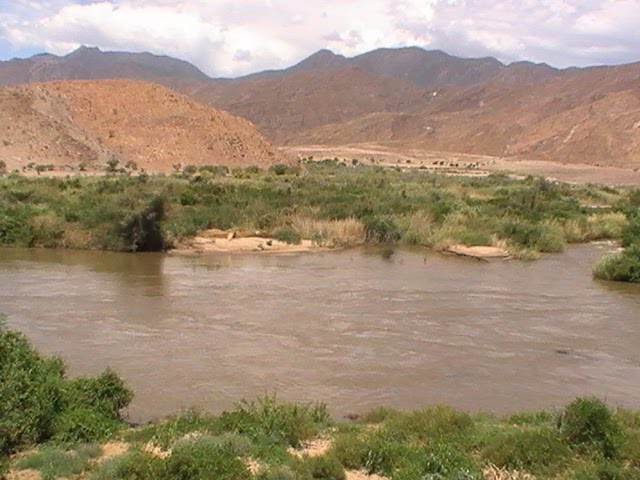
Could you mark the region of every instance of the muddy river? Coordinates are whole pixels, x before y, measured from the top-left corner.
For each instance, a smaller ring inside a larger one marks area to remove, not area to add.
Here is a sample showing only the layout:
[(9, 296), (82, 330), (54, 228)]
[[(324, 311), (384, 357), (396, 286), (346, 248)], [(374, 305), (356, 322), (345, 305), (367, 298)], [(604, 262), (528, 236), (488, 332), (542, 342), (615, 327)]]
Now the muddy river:
[(592, 264), (611, 246), (585, 245), (570, 248), (565, 254), (546, 256), (535, 262), (484, 262), (412, 251), (399, 251), (389, 260), (365, 250), (289, 255), (218, 255), (190, 257), (65, 251), (0, 249), (0, 311), (8, 315), (8, 325), (25, 332), (42, 351), (63, 356), (72, 375), (95, 374), (110, 365), (126, 378), (137, 394), (129, 412), (133, 420), (148, 420), (191, 406), (217, 411), (232, 406), (237, 400), (275, 392), (282, 400), (325, 400), (337, 415), (360, 412), (379, 405), (407, 408), (442, 402), (470, 410), (489, 410), (500, 413), (524, 409), (558, 406), (582, 394), (596, 394), (615, 404), (640, 407), (640, 286), (595, 282), (590, 275)]

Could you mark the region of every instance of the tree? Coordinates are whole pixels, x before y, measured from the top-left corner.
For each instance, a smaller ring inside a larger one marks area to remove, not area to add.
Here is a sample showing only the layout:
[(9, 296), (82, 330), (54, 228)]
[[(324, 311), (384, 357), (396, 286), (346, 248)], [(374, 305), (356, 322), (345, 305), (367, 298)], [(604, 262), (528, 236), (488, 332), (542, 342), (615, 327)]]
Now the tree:
[(107, 160), (106, 165), (107, 163), (106, 171), (110, 173), (116, 173), (120, 162), (118, 158), (116, 156), (112, 156)]
[(7, 165), (5, 161), (4, 160), (0, 160), (0, 175), (5, 175), (7, 172)]

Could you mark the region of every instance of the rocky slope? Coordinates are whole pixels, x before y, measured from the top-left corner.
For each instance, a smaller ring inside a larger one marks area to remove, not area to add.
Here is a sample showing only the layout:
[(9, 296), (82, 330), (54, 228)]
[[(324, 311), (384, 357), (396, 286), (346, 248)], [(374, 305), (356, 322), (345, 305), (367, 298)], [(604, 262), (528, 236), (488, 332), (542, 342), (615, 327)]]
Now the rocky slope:
[(268, 165), (288, 160), (260, 134), (250, 122), (227, 113), (201, 104), (190, 98), (161, 86), (144, 82), (125, 80), (103, 80), (99, 81), (72, 81), (37, 84), (0, 89), (0, 158), (4, 159), (10, 168), (20, 168), (31, 163), (76, 166), (83, 164), (90, 169), (102, 169), (107, 159), (115, 154), (122, 162), (132, 161), (148, 171), (171, 171), (174, 165)]

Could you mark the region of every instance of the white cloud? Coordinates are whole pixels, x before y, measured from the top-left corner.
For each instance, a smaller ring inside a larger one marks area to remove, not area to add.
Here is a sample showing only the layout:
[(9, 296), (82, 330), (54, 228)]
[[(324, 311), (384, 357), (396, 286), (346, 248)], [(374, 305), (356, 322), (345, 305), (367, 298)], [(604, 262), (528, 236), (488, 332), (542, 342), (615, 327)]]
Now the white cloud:
[(6, 54), (37, 50), (65, 54), (83, 44), (97, 46), (108, 50), (147, 51), (171, 55), (193, 62), (211, 76), (232, 76), (269, 68), (286, 67), (321, 48), (328, 48), (346, 55), (355, 55), (375, 48), (413, 45), (440, 49), (462, 56), (495, 56), (504, 61), (526, 60), (543, 61), (559, 66), (630, 62), (640, 59), (640, 37), (636, 31), (640, 21), (640, 0), (317, 0), (310, 2), (295, 0), (75, 0), (0, 0), (0, 47)]

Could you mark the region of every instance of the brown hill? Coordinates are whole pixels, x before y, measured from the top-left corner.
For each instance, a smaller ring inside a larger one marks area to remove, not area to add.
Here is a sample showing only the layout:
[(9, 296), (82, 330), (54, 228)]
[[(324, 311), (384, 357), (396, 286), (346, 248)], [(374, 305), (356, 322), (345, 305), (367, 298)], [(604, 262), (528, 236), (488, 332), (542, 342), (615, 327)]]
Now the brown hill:
[[(233, 80), (210, 80), (196, 68), (178, 60), (141, 54), (104, 53), (96, 49), (83, 49), (66, 57), (46, 55), (0, 63), (0, 82), (7, 80), (29, 82), (35, 78), (123, 76), (141, 77), (175, 88), (199, 101), (227, 110), (253, 122), (272, 140), (286, 144), (347, 144), (365, 142), (456, 152), (598, 164), (637, 166), (640, 128), (638, 97), (640, 64), (611, 67), (558, 70), (547, 65), (524, 62), (505, 65), (492, 58), (466, 59), (418, 48), (378, 49), (350, 59), (324, 49), (287, 70), (264, 72)], [(111, 148), (110, 142), (102, 134), (101, 148)], [(142, 107), (136, 115), (147, 115)]]
[(196, 81), (206, 81), (210, 79), (197, 68), (187, 62), (164, 56), (159, 56), (148, 53), (103, 52), (97, 48), (82, 47), (77, 50), (65, 56), (60, 57), (49, 54), (36, 55), (28, 59), (16, 59), (8, 61), (0, 61), (0, 85), (12, 85), (36, 82), (81, 79), (106, 79), (119, 78), (162, 81), (170, 82), (176, 79)]
[(375, 113), (301, 132), (288, 140), (292, 144), (343, 144), (372, 142), (411, 146), (434, 150), (581, 163), (640, 167), (640, 63), (623, 66), (575, 70), (553, 80), (525, 86), (513, 86), (497, 83), (457, 90), (450, 89), (439, 91), (429, 104), (416, 105), (407, 111), (392, 113)]
[(0, 89), (0, 158), (5, 159), (10, 169), (23, 167), (29, 163), (63, 165), (87, 164), (89, 168), (102, 169), (106, 160), (112, 155), (116, 155), (124, 162), (131, 160), (147, 171), (170, 171), (175, 164), (212, 165), (267, 165), (288, 160), (265, 140), (251, 123), (245, 120), (201, 104), (192, 99), (161, 86), (138, 81), (122, 80), (56, 82)]
[(305, 68), (275, 75), (245, 77), (237, 80), (220, 80), (197, 86), (186, 84), (178, 88), (200, 101), (214, 105), (251, 120), (270, 138), (279, 142), (285, 141), (297, 132), (348, 119), (372, 112), (399, 111), (409, 108), (417, 102), (422, 102), (427, 93), (422, 88), (397, 80), (378, 77), (357, 67), (317, 70)]

